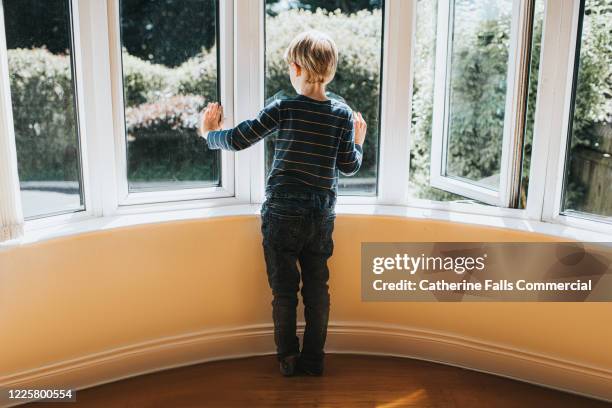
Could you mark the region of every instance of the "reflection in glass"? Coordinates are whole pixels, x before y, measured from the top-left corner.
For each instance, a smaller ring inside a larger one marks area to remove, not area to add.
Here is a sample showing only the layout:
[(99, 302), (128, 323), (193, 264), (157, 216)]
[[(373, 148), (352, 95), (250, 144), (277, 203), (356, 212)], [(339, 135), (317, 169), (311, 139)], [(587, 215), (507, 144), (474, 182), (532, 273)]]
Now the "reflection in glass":
[(573, 107), (570, 138), (568, 148), (563, 205), (565, 212), (576, 212), (587, 213), (608, 218), (612, 217), (612, 67), (610, 59), (610, 51), (612, 44), (612, 0), (585, 0), (577, 56), (577, 72), (575, 85), (575, 97)]
[[(431, 186), (429, 180), (431, 149), (436, 40), (437, 0), (418, 0), (417, 7), (414, 75), (412, 109), (411, 155), (409, 192), (410, 197), (441, 201), (474, 201), (436, 188)], [(519, 208), (525, 208), (527, 196), (536, 99), (544, 12), (544, 0), (535, 0), (534, 5), (533, 30), (526, 118), (525, 123), (525, 136), (523, 152), (522, 182), (520, 188)], [(492, 66), (502, 66), (506, 63), (507, 53), (496, 53), (496, 60), (492, 59), (486, 62)], [(458, 169), (466, 166), (460, 161), (471, 160), (474, 154), (454, 155), (452, 159)], [(473, 117), (480, 111), (480, 105), (472, 103), (468, 106), (463, 106), (462, 110), (473, 110)], [(458, 88), (457, 81), (469, 81), (469, 77), (459, 77), (454, 79)], [(467, 153), (470, 147), (461, 146)], [(487, 47), (487, 43), (481, 43), (481, 47)], [(480, 24), (487, 24), (486, 20)], [(464, 88), (468, 85), (460, 85)]]
[(504, 124), (510, 31), (512, 16), (512, 0), (455, 0), (453, 9), (452, 42), (449, 61), (449, 113), (446, 175), (467, 179), (494, 190), (498, 190)]
[[(283, 60), (283, 54), (291, 39), (300, 32), (309, 29), (316, 29), (326, 32), (335, 40), (339, 51), (339, 62), (335, 78), (327, 87), (329, 92), (328, 97), (343, 100), (354, 110), (361, 111), (368, 124), (368, 132), (364, 146), (364, 154), (362, 166), (358, 173), (351, 177), (340, 176), (338, 193), (346, 195), (375, 195), (377, 188), (377, 171), (379, 127), (380, 74), (382, 49), (382, 27), (383, 23), (382, 0), (369, 1), (353, 0), (338, 2), (307, 0), (294, 2), (266, 0), (265, 103), (277, 98), (296, 95), (289, 79), (287, 64)], [(266, 138), (266, 175), (269, 171), (273, 156), (275, 135)]]
[(4, 15), (8, 53), (10, 84), (20, 183), (24, 216), (29, 219), (56, 214), (78, 211), (84, 209), (81, 179), (80, 156), (77, 113), (75, 105), (75, 81), (73, 69), (73, 59), (70, 0), (48, 0), (44, 2), (33, 0), (3, 0)]
[(127, 174), (130, 191), (170, 190), (212, 186), (220, 184), (220, 151), (209, 151), (205, 140), (196, 135), (199, 113), (208, 101), (219, 101), (218, 84), (217, 29), (217, 1), (211, 0), (120, 0), (120, 11), (123, 78), (127, 149)]
[(471, 201), (468, 199), (430, 186), (430, 171), (433, 104), (437, 18), (438, 0), (418, 0), (417, 5), (415, 44), (413, 56), (415, 60), (413, 66), (412, 122), (411, 133), (409, 194), (411, 199), (425, 199), (437, 201)]

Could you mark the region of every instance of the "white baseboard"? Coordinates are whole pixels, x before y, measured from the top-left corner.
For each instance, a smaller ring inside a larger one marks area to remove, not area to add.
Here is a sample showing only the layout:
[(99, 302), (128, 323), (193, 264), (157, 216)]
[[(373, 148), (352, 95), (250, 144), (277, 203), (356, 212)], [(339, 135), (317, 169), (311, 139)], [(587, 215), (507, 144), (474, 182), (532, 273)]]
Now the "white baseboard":
[[(435, 362), (502, 376), (551, 388), (612, 402), (612, 371), (537, 353), (529, 352), (478, 340), (465, 338), (457, 335), (407, 327), (356, 322), (330, 322), (326, 346), (326, 353), (342, 353), (383, 355), (413, 358)], [(202, 331), (135, 344), (0, 377), (0, 389), (16, 389), (69, 388), (77, 390), (161, 370), (211, 361), (270, 354), (274, 353), (273, 329), (270, 324), (244, 326), (230, 329)], [(14, 405), (3, 394), (0, 398), (0, 407), (6, 407)], [(299, 332), (303, 331), (303, 326), (299, 324)]]

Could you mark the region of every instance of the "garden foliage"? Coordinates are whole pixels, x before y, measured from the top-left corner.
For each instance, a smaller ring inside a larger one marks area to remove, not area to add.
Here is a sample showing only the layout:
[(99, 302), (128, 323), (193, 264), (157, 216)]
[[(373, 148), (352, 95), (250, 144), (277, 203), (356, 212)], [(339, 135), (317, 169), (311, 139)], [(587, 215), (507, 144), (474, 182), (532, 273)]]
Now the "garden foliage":
[[(343, 97), (354, 110), (361, 111), (368, 122), (369, 135), (366, 142), (361, 176), (375, 175), (377, 162), (379, 97), (381, 54), (381, 9), (351, 14), (289, 10), (266, 19), (266, 95), (270, 96), (281, 90), (292, 93), (286, 64), (282, 57), (289, 40), (300, 31), (314, 27), (325, 30), (336, 40), (340, 53), (338, 70), (329, 90)], [(60, 177), (74, 177), (63, 169), (78, 157), (70, 147), (75, 138), (70, 56), (53, 54), (43, 48), (35, 49), (15, 49), (9, 51), (10, 77), (19, 153), (19, 168), (21, 179), (41, 179), (56, 180)], [(198, 112), (210, 100), (217, 100), (217, 54), (214, 46), (173, 67), (154, 64), (123, 52), (124, 81), (128, 140), (132, 144), (139, 140), (183, 137), (194, 138)], [(485, 21), (478, 29), (476, 38), (457, 46), (464, 62), (456, 66), (454, 87), (463, 91), (466, 100), (453, 106), (455, 142), (450, 151), (457, 172), (475, 178), (489, 176), (499, 170), (502, 115), (488, 101), (501, 101), (505, 96), (505, 84), (482, 81), (482, 75), (505, 79), (506, 53), (499, 47), (508, 28)], [(609, 15), (602, 11), (600, 17), (595, 18), (585, 27), (575, 120), (572, 143), (591, 146), (598, 142), (591, 130), (596, 123), (610, 122), (610, 99), (612, 95), (612, 65), (610, 61), (610, 32)], [(417, 35), (412, 121), (412, 148), (410, 160), (411, 182), (422, 197), (442, 199), (450, 196), (428, 187), (432, 113), (433, 64), (435, 32), (435, 8), (419, 8), (419, 28)], [(131, 151), (144, 156), (131, 158), (136, 162), (149, 163), (136, 171), (140, 180), (155, 179), (157, 172), (154, 163), (163, 163), (168, 154), (162, 149), (138, 148)], [(535, 41), (533, 65), (536, 78), (539, 56), (539, 41)], [(179, 178), (203, 177), (194, 173), (184, 164), (178, 171), (186, 173)], [(536, 82), (532, 81), (529, 104), (534, 107)], [(530, 150), (532, 127), (528, 127), (526, 138), (526, 150)], [(210, 166), (202, 165), (201, 172), (210, 172)], [(527, 121), (533, 121), (533, 111), (529, 111)], [(536, 37), (541, 31), (541, 26), (535, 26)]]

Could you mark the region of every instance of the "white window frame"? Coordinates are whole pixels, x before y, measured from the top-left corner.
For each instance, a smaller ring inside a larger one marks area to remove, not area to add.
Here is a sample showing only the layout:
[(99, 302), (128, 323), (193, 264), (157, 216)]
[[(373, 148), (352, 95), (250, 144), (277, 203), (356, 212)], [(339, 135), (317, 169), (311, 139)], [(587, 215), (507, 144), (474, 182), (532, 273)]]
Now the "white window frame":
[(0, 0), (0, 195), (0, 240), (10, 239), (23, 235), (24, 223), (19, 182), (15, 134), (14, 130), (8, 59), (8, 54), (4, 51), (7, 47), (4, 18), (4, 5)]
[[(220, 186), (169, 190), (130, 192), (127, 176), (127, 145), (125, 134), (123, 79), (121, 52), (119, 0), (109, 0), (108, 16), (109, 20), (110, 50), (110, 62), (114, 115), (115, 150), (118, 206), (145, 204), (154, 204), (211, 198), (232, 197), (238, 195), (234, 185), (235, 164), (234, 153), (227, 151), (221, 151), (221, 181)], [(226, 126), (234, 126), (233, 101), (233, 65), (231, 60), (233, 56), (233, 23), (232, 2), (219, 1), (219, 32), (218, 45), (220, 52), (218, 71), (221, 92), (220, 101), (226, 107), (224, 111), (226, 115)]]
[[(245, 1), (235, 0), (235, 34), (236, 38), (235, 57), (236, 98), (235, 102), (236, 118), (237, 123), (245, 120), (254, 118), (263, 107), (264, 83), (264, 18), (264, 0), (253, 0)], [(262, 203), (265, 198), (263, 188), (265, 177), (264, 142), (255, 144), (247, 149), (236, 152), (237, 161), (242, 164), (242, 170), (237, 175), (237, 182), (242, 184), (245, 190), (249, 190), (249, 202)]]
[[(412, 94), (414, 71), (414, 63), (413, 58), (416, 39), (415, 29), (417, 15), (417, 1), (403, 1), (385, 0), (383, 28), (384, 34), (382, 44), (383, 50), (381, 88), (380, 130), (378, 172), (378, 197), (373, 197), (376, 205), (406, 205), (409, 197), (410, 157)], [(341, 196), (337, 202), (341, 204), (354, 202), (359, 198)]]
[(553, 0), (547, 0), (546, 21), (544, 28), (539, 87), (536, 109), (532, 157), (542, 158), (536, 161), (532, 160), (528, 196), (528, 211), (531, 217), (568, 226), (607, 233), (612, 232), (612, 226), (609, 219), (592, 214), (576, 212), (563, 212), (562, 205), (568, 141), (571, 136), (570, 117), (573, 113), (571, 105), (573, 93), (574, 70), (579, 68), (575, 66), (577, 45), (580, 40), (578, 33), (580, 17), (580, 0), (570, 0), (558, 3)]
[(520, 184), (520, 160), (522, 149), (524, 106), (525, 93), (527, 88), (526, 73), (529, 68), (530, 26), (530, 17), (534, 1), (514, 0), (512, 10), (511, 34), (509, 43), (506, 97), (499, 186), (498, 190), (490, 189), (466, 179), (446, 175), (449, 120), (451, 52), (453, 45), (452, 33), (454, 0), (439, 0), (436, 42), (436, 54), (434, 82), (433, 124), (430, 169), (430, 184), (434, 187), (486, 203), (502, 207), (510, 207)]
[[(88, 193), (92, 190), (91, 179), (91, 170), (85, 153), (89, 151), (86, 133), (86, 118), (84, 112), (84, 101), (82, 74), (82, 61), (80, 40), (79, 5), (75, 0), (69, 0), (69, 26), (72, 50), (70, 63), (74, 76), (72, 80), (75, 103), (75, 110), (77, 125), (77, 134), (79, 146), (78, 153), (80, 176), (79, 189), (83, 199), (83, 209), (70, 210), (45, 214), (35, 217), (25, 218), (24, 227), (25, 232), (58, 225), (85, 220), (92, 217), (93, 213), (92, 195)], [(5, 26), (2, 18), (1, 35), (5, 36)], [(10, 132), (14, 138), (14, 132)]]
[[(382, 21), (383, 26), (380, 95), (380, 121), (377, 172), (377, 195), (350, 195), (338, 194), (337, 204), (360, 205), (398, 205), (405, 204), (408, 197), (408, 191), (409, 161), (404, 158), (409, 157), (410, 133), (410, 115), (412, 103), (412, 58), (414, 46), (414, 33), (412, 29), (416, 18), (416, 1), (385, 0)], [(252, 64), (258, 71), (252, 71), (255, 78), (259, 78), (255, 86), (253, 95), (256, 100), (252, 102), (255, 113), (264, 106), (264, 78), (265, 74), (264, 59), (265, 0), (252, 0), (247, 2), (250, 8), (250, 22), (245, 24), (257, 25), (251, 31), (251, 40), (259, 42), (257, 57)], [(252, 171), (252, 203), (262, 204), (265, 199), (265, 143), (259, 143), (248, 150), (253, 150)], [(256, 14), (258, 19), (252, 19)]]

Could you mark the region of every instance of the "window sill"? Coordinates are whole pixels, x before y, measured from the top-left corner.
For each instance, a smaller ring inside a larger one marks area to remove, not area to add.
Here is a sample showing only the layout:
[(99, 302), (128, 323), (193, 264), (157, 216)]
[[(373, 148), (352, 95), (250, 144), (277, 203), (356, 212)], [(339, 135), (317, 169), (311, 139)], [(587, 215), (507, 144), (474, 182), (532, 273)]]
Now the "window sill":
[[(522, 231), (587, 242), (612, 242), (612, 235), (560, 224), (554, 224), (515, 217), (474, 214), (455, 211), (421, 208), (398, 205), (352, 204), (337, 204), (336, 209), (337, 215), (360, 216), (384, 216), (406, 218), (417, 220), (432, 220)], [(241, 216), (259, 216), (261, 204), (238, 204), (206, 208), (186, 209), (172, 211), (162, 210), (144, 213), (124, 214), (101, 217), (88, 216), (60, 224), (27, 230), (23, 238), (0, 243), (0, 250), (41, 242), (52, 239), (99, 231), (104, 231), (119, 228), (179, 221)]]

